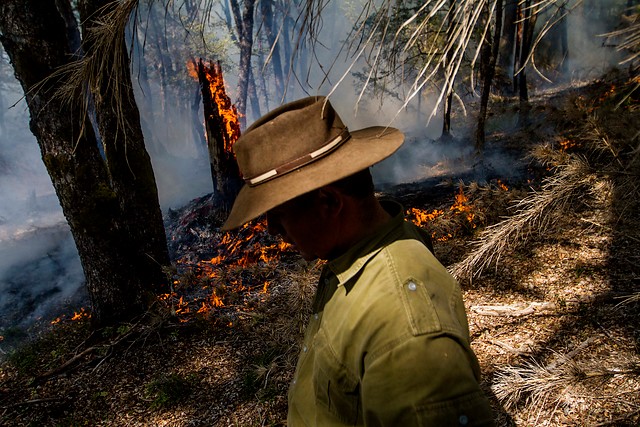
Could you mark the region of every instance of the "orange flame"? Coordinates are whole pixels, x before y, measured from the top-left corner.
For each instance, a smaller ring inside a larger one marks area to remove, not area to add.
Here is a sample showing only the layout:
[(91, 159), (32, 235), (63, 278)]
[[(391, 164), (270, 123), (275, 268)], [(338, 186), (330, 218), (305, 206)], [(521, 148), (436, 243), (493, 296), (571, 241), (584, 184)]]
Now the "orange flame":
[(444, 211), (435, 209), (431, 213), (421, 210), (417, 208), (411, 208), (407, 213), (411, 221), (416, 225), (421, 227), (427, 224), (427, 223), (444, 214)]
[(576, 146), (577, 145), (575, 142), (568, 139), (564, 139), (560, 141), (559, 142), (560, 146), (563, 151), (567, 151), (567, 150)]
[[(472, 228), (478, 227), (475, 222), (476, 216), (473, 211), (474, 207), (469, 201), (468, 197), (464, 193), (461, 185), (458, 193), (455, 194), (455, 199), (454, 203), (449, 209), (450, 214), (448, 216), (463, 214)], [(442, 217), (447, 217), (447, 215), (444, 210), (435, 209), (430, 212), (416, 208), (411, 208), (406, 211), (407, 218), (416, 225), (423, 228), (428, 223)], [(453, 237), (453, 233), (447, 233), (439, 236), (435, 230), (431, 235), (432, 239), (439, 241), (446, 241)], [(506, 191), (508, 188), (502, 182), (498, 181), (499, 186)]]
[(91, 317), (90, 313), (86, 312), (84, 308), (81, 308), (79, 313), (74, 311), (74, 315), (71, 319), (72, 321), (76, 321), (86, 317), (86, 318), (90, 318)]
[[(226, 93), (224, 81), (220, 64), (202, 61), (202, 72), (209, 85), (210, 92), (212, 96), (212, 100), (216, 105), (225, 127), (226, 134), (228, 138), (225, 142), (225, 151), (232, 154), (232, 147), (235, 142), (240, 136), (240, 130), (239, 115), (235, 106)], [(189, 75), (197, 80), (201, 81), (198, 69), (199, 65), (193, 59), (187, 63), (187, 70)]]
[[(198, 314), (205, 314), (221, 306), (232, 310), (238, 303), (238, 295), (247, 295), (251, 292), (267, 295), (271, 283), (266, 280), (246, 286), (241, 279), (232, 279), (239, 267), (243, 268), (260, 263), (268, 264), (277, 262), (283, 254), (290, 250), (292, 246), (282, 241), (264, 244), (267, 230), (266, 218), (259, 221), (246, 224), (238, 230), (223, 234), (214, 248), (217, 252), (212, 258), (196, 262), (195, 269), (196, 277), (202, 279), (203, 289), (213, 289), (205, 301), (199, 300), (192, 305), (198, 309), (189, 310), (188, 303), (182, 296), (176, 303), (177, 293), (159, 295), (160, 300), (172, 299), (175, 314), (181, 316), (180, 321), (188, 321), (189, 315)], [(243, 312), (250, 311), (250, 306), (241, 307)], [(177, 264), (187, 266), (189, 262), (185, 260)]]
[(459, 191), (455, 196), (455, 203), (450, 208), (451, 211), (454, 211), (454, 213), (466, 213), (466, 217), (468, 222), (472, 223), (473, 229), (477, 225), (473, 222), (475, 215), (472, 210), (472, 205), (468, 205), (468, 197), (464, 194), (462, 186), (460, 186)]

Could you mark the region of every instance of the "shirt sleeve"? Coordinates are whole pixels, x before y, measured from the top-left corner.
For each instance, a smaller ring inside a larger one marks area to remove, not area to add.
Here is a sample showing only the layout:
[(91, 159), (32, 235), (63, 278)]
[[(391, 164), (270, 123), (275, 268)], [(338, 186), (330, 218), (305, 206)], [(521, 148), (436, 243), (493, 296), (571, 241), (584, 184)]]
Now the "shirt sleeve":
[(362, 407), (365, 426), (493, 426), (494, 424), (489, 402), (480, 388), (473, 371), (470, 350), (453, 336), (441, 334), (437, 335), (417, 335), (390, 350), (378, 356), (366, 367), (362, 380)]

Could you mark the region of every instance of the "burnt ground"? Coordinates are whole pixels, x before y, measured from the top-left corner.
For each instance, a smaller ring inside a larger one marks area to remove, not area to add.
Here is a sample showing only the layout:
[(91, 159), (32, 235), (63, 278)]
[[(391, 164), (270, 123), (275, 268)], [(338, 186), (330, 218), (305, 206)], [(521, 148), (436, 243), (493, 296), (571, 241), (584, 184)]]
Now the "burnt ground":
[[(446, 171), (436, 179), (383, 189), (383, 195), (397, 198), (408, 208), (418, 208), (426, 212), (443, 211), (426, 225), (434, 234), (434, 253), (449, 268), (470, 256), (483, 230), (514, 213), (513, 204), (533, 191), (544, 192), (544, 177), (553, 176), (560, 161), (572, 153), (579, 158), (595, 155), (580, 142), (606, 139), (622, 172), (610, 171), (601, 151), (587, 176), (585, 189), (549, 221), (533, 224), (507, 246), (496, 248), (500, 258), (473, 278), (460, 277), (469, 317), (472, 344), (482, 367), (485, 391), (491, 396), (499, 426), (634, 426), (640, 424), (640, 301), (640, 231), (637, 212), (637, 193), (629, 192), (626, 178), (633, 178), (637, 189), (637, 171), (626, 167), (638, 145), (638, 110), (635, 102), (615, 111), (605, 110), (621, 77), (613, 76), (587, 85), (546, 92), (536, 97), (526, 127), (512, 126), (519, 112), (511, 99), (494, 99), (487, 151), (510, 151), (523, 172), (511, 180), (446, 173), (447, 165), (430, 165)], [(168, 274), (173, 278), (174, 294), (160, 300), (154, 310), (132, 323), (90, 333), (86, 316), (72, 322), (68, 316), (55, 325), (40, 331), (38, 339), (10, 354), (0, 368), (0, 425), (69, 426), (242, 426), (285, 425), (286, 395), (320, 265), (305, 263), (289, 250), (282, 252), (264, 231), (243, 229), (229, 241), (215, 228), (220, 221), (208, 196), (168, 215), (167, 228), (171, 252), (181, 260)], [(593, 115), (615, 122), (616, 126), (585, 127)], [(549, 152), (536, 160), (525, 155), (536, 150)], [(468, 162), (490, 169), (475, 158)]]

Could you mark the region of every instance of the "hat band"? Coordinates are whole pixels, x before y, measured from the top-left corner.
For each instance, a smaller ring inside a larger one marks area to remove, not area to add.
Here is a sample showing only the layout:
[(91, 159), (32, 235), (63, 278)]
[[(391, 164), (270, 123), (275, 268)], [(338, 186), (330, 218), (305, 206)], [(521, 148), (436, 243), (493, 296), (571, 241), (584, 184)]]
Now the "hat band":
[(250, 186), (254, 186), (265, 182), (300, 168), (321, 158), (333, 151), (349, 139), (351, 135), (346, 127), (345, 127), (340, 135), (330, 141), (320, 148), (310, 153), (293, 160), (273, 169), (252, 178), (245, 178), (245, 182)]

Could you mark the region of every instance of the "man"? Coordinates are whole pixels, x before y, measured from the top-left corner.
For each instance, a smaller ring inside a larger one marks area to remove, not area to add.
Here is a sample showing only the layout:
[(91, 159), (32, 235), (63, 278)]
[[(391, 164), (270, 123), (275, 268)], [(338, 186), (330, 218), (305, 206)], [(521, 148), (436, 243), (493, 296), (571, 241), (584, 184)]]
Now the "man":
[(234, 150), (246, 184), (240, 192), (223, 229), (232, 229), (266, 212), (269, 230), (295, 246), (306, 260), (321, 259), (328, 261), (322, 272), (296, 371), (289, 393), (288, 426), (473, 426), (493, 424), (489, 404), (479, 387), (479, 366), (469, 343), (468, 325), (458, 284), (431, 253), (429, 235), (403, 219), (403, 208), (398, 203), (377, 201), (368, 168), (397, 151), (404, 139), (403, 133), (394, 128), (375, 127), (349, 132), (326, 98), (312, 97), (287, 104), (271, 112), (253, 124), (235, 144)]

